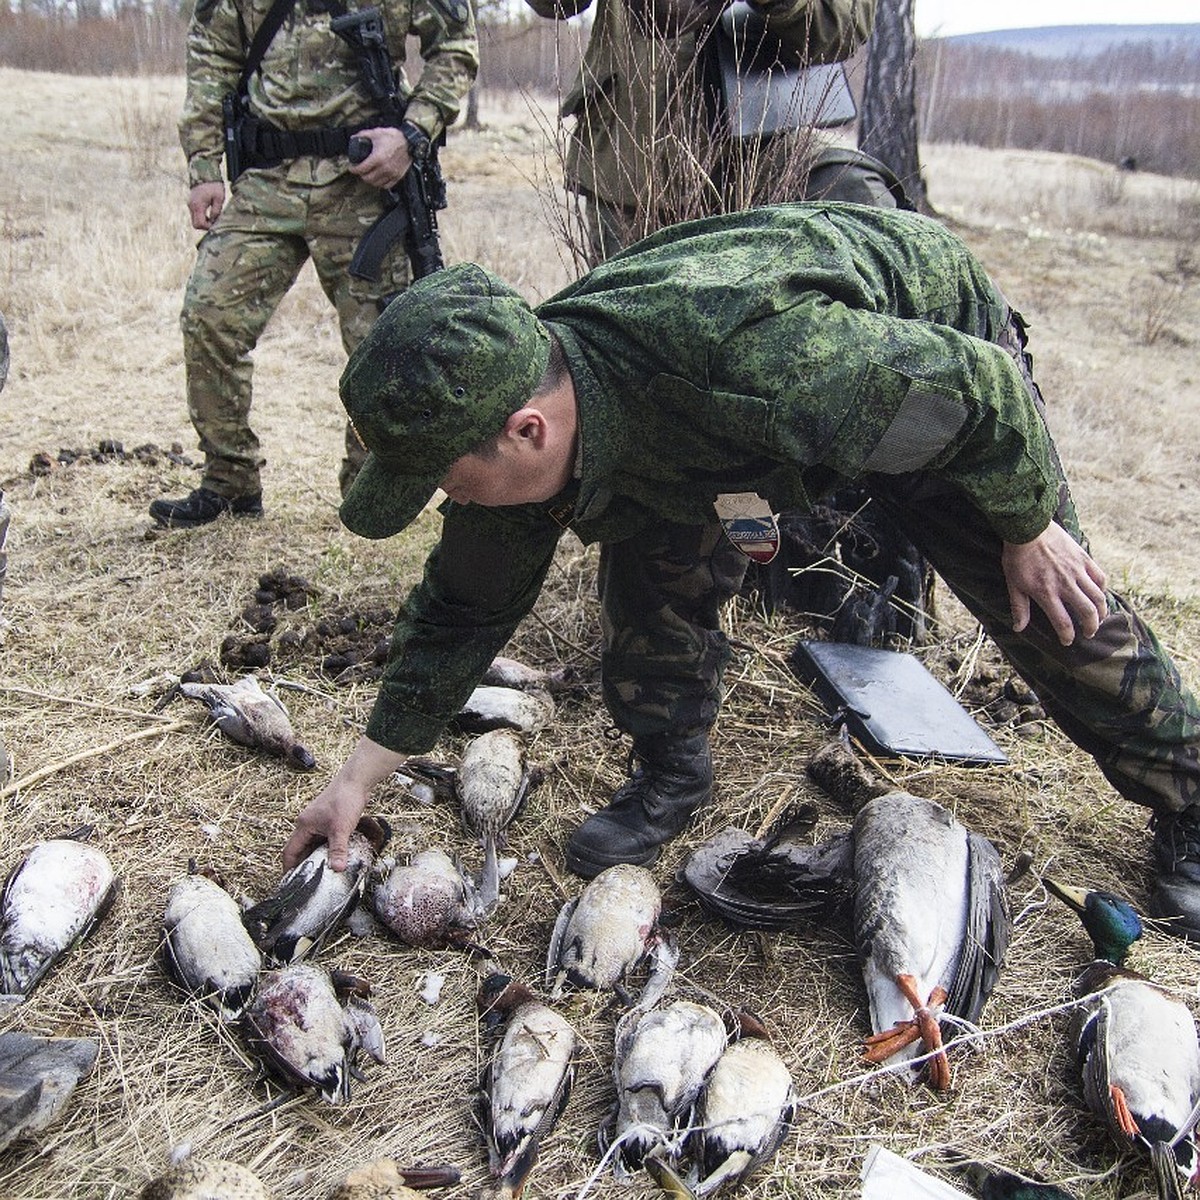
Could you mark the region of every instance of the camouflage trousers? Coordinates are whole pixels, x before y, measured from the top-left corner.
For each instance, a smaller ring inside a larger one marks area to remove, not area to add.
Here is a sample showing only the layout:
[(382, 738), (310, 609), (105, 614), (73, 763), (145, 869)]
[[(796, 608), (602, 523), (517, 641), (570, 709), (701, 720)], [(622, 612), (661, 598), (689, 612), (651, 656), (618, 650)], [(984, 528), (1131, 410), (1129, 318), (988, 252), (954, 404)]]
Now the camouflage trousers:
[[(337, 312), (343, 347), (348, 355), (366, 335), (388, 299), (408, 284), (408, 263), (399, 245), (388, 252), (380, 281), (371, 283), (350, 277), (347, 269), (360, 238), (383, 210), (382, 193), (347, 173), (321, 185), (297, 182), (295, 165), (246, 172), (238, 179), (215, 226), (203, 236), (185, 294), (181, 318), (189, 413), (205, 457), (202, 485), (229, 498), (261, 492), (260, 470), (266, 462), (250, 420), (252, 396), (252, 351), (272, 314), (294, 283), (306, 260), (311, 257), (321, 286)], [(367, 455), (350, 426), (346, 427), (342, 482), (351, 478)]]
[[(1200, 799), (1200, 706), (1154, 634), (1120, 595), (1108, 593), (1109, 614), (1094, 637), (1063, 647), (1039, 608), (1024, 631), (1014, 634), (1007, 587), (1001, 563), (1003, 545), (982, 514), (957, 487), (925, 471), (903, 475), (866, 474), (861, 481), (988, 632), (1064, 733), (1096, 759), (1103, 774), (1125, 798), (1159, 812), (1180, 810)], [(747, 560), (713, 527), (661, 526), (653, 538), (639, 537), (604, 547), (598, 580), (605, 634), (603, 667), (605, 698), (619, 728), (636, 736), (662, 732), (688, 734), (708, 728), (716, 718), (729, 650), (719, 628), (719, 608), (735, 593)], [(1045, 408), (1032, 376), (1019, 317), (1015, 316), (998, 341), (1015, 359), (1039, 414)], [(1060, 482), (1056, 520), (1086, 547), (1062, 467), (1056, 461)]]

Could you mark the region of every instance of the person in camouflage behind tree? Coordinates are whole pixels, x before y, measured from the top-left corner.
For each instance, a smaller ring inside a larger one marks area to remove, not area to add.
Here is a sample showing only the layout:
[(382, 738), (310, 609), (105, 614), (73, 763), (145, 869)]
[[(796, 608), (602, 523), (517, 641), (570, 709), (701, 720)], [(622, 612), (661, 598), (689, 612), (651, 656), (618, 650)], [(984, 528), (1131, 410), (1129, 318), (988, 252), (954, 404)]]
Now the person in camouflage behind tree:
[[(511, 288), (481, 268), (466, 263), (421, 281), (391, 305), (352, 357), (341, 380), (342, 400), (371, 454), (342, 505), (342, 522), (364, 537), (387, 537), (407, 527), (440, 486), (445, 492), (442, 538), (398, 618), (391, 654), (365, 736), (327, 786), (302, 812), (283, 855), (290, 866), (318, 839), (327, 837), (336, 866), (372, 788), (413, 753), (427, 752), (536, 600), (562, 531), (571, 528), (584, 543), (622, 544), (660, 572), (659, 527), (708, 528), (728, 495), (756, 493), (771, 511), (802, 507), (849, 480), (866, 485), (994, 638), (1066, 733), (1090, 753), (1119, 793), (1155, 813), (1159, 908), (1184, 932), (1200, 936), (1200, 711), (1170, 658), (1089, 555), (1031, 375), (1022, 322), (963, 243), (937, 223), (912, 213), (849, 205), (796, 203), (669, 227), (597, 268), (533, 310)], [(693, 815), (693, 801), (633, 809), (617, 800), (575, 829), (567, 841), (567, 865), (586, 877), (617, 861), (650, 864)], [(726, 648), (715, 631), (699, 656), (681, 629), (680, 666), (651, 646), (640, 700), (668, 726), (716, 715)], [(627, 701), (608, 689), (610, 707)]]
[[(269, 0), (197, 0), (187, 41), (187, 91), (178, 131), (188, 163), (192, 227), (204, 232), (184, 299), (182, 316), (188, 407), (205, 459), (201, 485), (184, 499), (153, 501), (150, 515), (163, 526), (188, 528), (208, 523), (224, 512), (251, 517), (262, 515), (260, 471), (265, 462), (250, 421), (253, 348), (271, 316), (310, 256), (322, 287), (337, 312), (344, 349), (350, 354), (390, 299), (409, 283), (409, 266), (400, 241), (389, 250), (377, 282), (353, 278), (347, 270), (360, 238), (389, 205), (385, 195), (408, 171), (412, 151), (430, 145), (454, 119), (478, 69), (478, 47), (471, 8), (465, 0), (378, 0), (387, 42), (407, 107), (401, 129), (383, 126), (363, 84), (353, 50), (330, 29), (331, 17), (345, 11), (339, 0), (295, 0), (246, 85), (251, 115), (269, 128), (260, 157), (234, 181), (228, 200), (222, 179), (223, 101), (236, 87), (254, 36), (271, 7)], [(349, 428), (340, 479), (343, 492), (366, 455)], [(406, 37), (418, 37), (424, 66), (414, 86), (402, 76)], [(352, 166), (346, 155), (347, 138), (355, 132), (370, 138), (371, 156)]]
[[(846, 145), (838, 132), (806, 124), (838, 106), (809, 74), (810, 107), (787, 107), (782, 127), (733, 137), (719, 85), (718, 27), (728, 0), (596, 0), (593, 25), (579, 73), (559, 108), (571, 124), (564, 164), (567, 187), (582, 198), (588, 254), (593, 266), (660, 226), (766, 203), (818, 198), (892, 208), (909, 202), (886, 166)], [(784, 546), (770, 566), (748, 563), (711, 515), (701, 527), (665, 522), (637, 542), (617, 541), (602, 547), (597, 582), (604, 614), (606, 695), (618, 729), (631, 737), (630, 776), (613, 798), (623, 812), (702, 804), (712, 789), (712, 764), (708, 733), (716, 707), (707, 693), (687, 710), (675, 702), (672, 722), (645, 680), (656, 673), (712, 676), (724, 666), (724, 642), (715, 636), (723, 603), (740, 591), (756, 589), (769, 605), (785, 579), (796, 606), (821, 618), (850, 605), (856, 588), (852, 566), (868, 565), (846, 553), (850, 541), (872, 547), (869, 573), (900, 586), (892, 613), (902, 613), (916, 636), (927, 596), (927, 570), (913, 549), (908, 572), (884, 548), (904, 541), (878, 506), (864, 506), (859, 496), (837, 491), (827, 502), (836, 532), (822, 543), (821, 557), (841, 558), (846, 574), (788, 571), (808, 564), (797, 560), (793, 531), (815, 529), (812, 513), (783, 513)], [(753, 63), (765, 58), (778, 78), (783, 62), (795, 70), (844, 61), (864, 44), (872, 29), (876, 0), (754, 0), (745, 16), (757, 23), (741, 44), (738, 71), (748, 86), (764, 77)], [(567, 19), (590, 7), (593, 0), (526, 0), (541, 17)], [(654, 652), (666, 658), (658, 670), (648, 661)], [(760, 37), (766, 53), (749, 53)]]

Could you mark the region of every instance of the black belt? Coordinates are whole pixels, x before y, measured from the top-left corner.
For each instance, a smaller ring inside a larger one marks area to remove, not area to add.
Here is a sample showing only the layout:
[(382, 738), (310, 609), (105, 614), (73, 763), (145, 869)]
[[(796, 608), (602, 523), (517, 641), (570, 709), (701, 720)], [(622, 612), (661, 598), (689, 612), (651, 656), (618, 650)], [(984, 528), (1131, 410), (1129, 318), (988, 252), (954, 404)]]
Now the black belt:
[(299, 131), (283, 130), (248, 116), (243, 122), (242, 145), (248, 166), (270, 166), (303, 156), (334, 157), (346, 154), (349, 139), (357, 132), (356, 128), (338, 127)]

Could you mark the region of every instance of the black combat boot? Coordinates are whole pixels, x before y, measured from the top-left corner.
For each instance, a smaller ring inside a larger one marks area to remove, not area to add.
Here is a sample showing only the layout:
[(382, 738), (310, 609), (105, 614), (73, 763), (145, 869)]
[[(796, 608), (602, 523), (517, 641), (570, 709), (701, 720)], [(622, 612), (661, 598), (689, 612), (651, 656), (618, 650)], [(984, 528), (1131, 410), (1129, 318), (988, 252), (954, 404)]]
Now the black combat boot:
[(182, 499), (172, 500), (163, 498), (153, 501), (149, 507), (150, 514), (158, 525), (170, 528), (193, 528), (210, 523), (226, 512), (239, 516), (258, 518), (263, 516), (261, 493), (231, 498), (224, 496), (201, 486)]
[(566, 863), (571, 872), (590, 879), (608, 867), (620, 863), (648, 866), (658, 858), (660, 846), (680, 833), (694, 812), (710, 798), (713, 780), (712, 763), (707, 732), (686, 736), (662, 734), (634, 739), (630, 760), (639, 762), (630, 779), (615, 792), (611, 803), (580, 825), (567, 841)]
[(1168, 930), (1194, 941), (1200, 941), (1200, 804), (1193, 804), (1180, 813), (1156, 814), (1151, 823), (1154, 833), (1154, 851), (1158, 872), (1152, 899), (1152, 908), (1155, 915), (1165, 919)]

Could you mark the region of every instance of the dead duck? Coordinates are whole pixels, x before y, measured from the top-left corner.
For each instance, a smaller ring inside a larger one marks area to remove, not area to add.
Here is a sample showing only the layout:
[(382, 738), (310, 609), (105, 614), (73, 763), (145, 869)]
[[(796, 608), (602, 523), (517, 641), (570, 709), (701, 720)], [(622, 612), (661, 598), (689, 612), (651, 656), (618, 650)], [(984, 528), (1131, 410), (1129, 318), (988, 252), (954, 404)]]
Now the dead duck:
[(55, 1123), (68, 1106), (77, 1084), (92, 1071), (99, 1053), (99, 1043), (92, 1039), (37, 1037), (13, 1029), (0, 1034), (0, 1145), (1, 1152), (11, 1143), (40, 1133)]
[(487, 1137), (490, 1173), (495, 1181), (493, 1200), (507, 1200), (520, 1196), (537, 1158), (542, 1141), (554, 1127), (568, 1101), (573, 1081), (577, 1037), (571, 1025), (549, 1006), (536, 999), (529, 987), (497, 973), (484, 980), (477, 1001), (485, 1026), (504, 1024), (504, 1033), (487, 1067), (480, 1105), (481, 1122)]
[(264, 692), (255, 676), (247, 675), (230, 685), (195, 682), (180, 682), (177, 690), (186, 697), (201, 701), (207, 708), (211, 719), (226, 736), (241, 745), (286, 759), (290, 765), (302, 770), (314, 770), (316, 762), (311, 752), (296, 736), (286, 709), (280, 700), (272, 694)]
[(661, 895), (649, 869), (629, 864), (617, 864), (602, 871), (586, 886), (580, 896), (564, 904), (557, 918), (547, 957), (546, 986), (559, 996), (566, 981), (596, 991), (613, 990), (625, 1003), (633, 1003), (623, 987), (624, 980), (646, 957), (654, 960), (637, 1005), (649, 1009), (665, 992), (679, 957), (674, 941), (660, 930)]
[(485, 672), (480, 685), (552, 693), (568, 689), (576, 684), (577, 672), (570, 666), (549, 670), (537, 668), (505, 656), (496, 656)]
[(350, 1171), (328, 1195), (327, 1200), (420, 1200), (421, 1191), (457, 1184), (461, 1178), (459, 1170), (449, 1166), (412, 1168), (400, 1166), (394, 1159), (382, 1158)]
[(471, 896), (471, 884), (457, 864), (442, 849), (430, 848), (413, 855), (408, 864), (397, 864), (372, 892), (372, 908), (379, 920), (404, 943), (411, 946), (439, 949), (470, 946), (479, 911)]
[(901, 791), (883, 791), (863, 770), (843, 741), (826, 746), (810, 761), (810, 775), (834, 794), (858, 803), (852, 829), (854, 853), (854, 936), (861, 955), (873, 1030), (864, 1052), (869, 1062), (895, 1065), (932, 1051), (926, 1070), (931, 1087), (947, 1089), (951, 1079), (938, 1017), (944, 1014), (969, 1022), (976, 1022), (997, 980), (1011, 931), (1001, 862), (992, 843), (967, 829), (942, 805)]
[(555, 715), (555, 703), (547, 691), (525, 687), (482, 685), (474, 689), (454, 719), (459, 728), (468, 733), (478, 734), (492, 730), (505, 728), (528, 734), (536, 732), (548, 725)]
[(1200, 1182), (1200, 1157), (1194, 1128), (1200, 1113), (1200, 1050), (1195, 1023), (1187, 1006), (1124, 965), (1129, 949), (1142, 933), (1141, 919), (1130, 904), (1107, 891), (1082, 889), (1045, 878), (1045, 886), (1078, 914), (1092, 942), (1095, 958), (1078, 977), (1074, 992), (1085, 1001), (1075, 1028), (1078, 1061), (1086, 1104), (1105, 1121), (1118, 1144), (1149, 1154), (1160, 1200), (1181, 1198), (1184, 1185)]
[(646, 1011), (637, 1007), (623, 1015), (615, 1030), (613, 1075), (618, 1099), (610, 1136), (602, 1130), (601, 1149), (606, 1149), (610, 1140), (618, 1146), (613, 1165), (619, 1180), (642, 1167), (651, 1153), (668, 1162), (680, 1151), (676, 1143), (692, 1124), (696, 1104), (727, 1043), (727, 1031), (720, 1015), (708, 1006), (680, 999), (666, 1006)]
[(258, 1177), (246, 1167), (224, 1160), (187, 1158), (146, 1184), (139, 1194), (139, 1200), (271, 1200), (271, 1194)]
[(697, 1108), (697, 1130), (689, 1137), (688, 1149), (699, 1177), (693, 1188), (696, 1196), (704, 1196), (722, 1187), (735, 1185), (775, 1154), (790, 1130), (796, 1108), (796, 1093), (789, 1068), (771, 1044), (762, 1025), (748, 1014), (740, 1015), (736, 1039), (726, 1046), (708, 1079)]
[[(247, 1044), (282, 1082), (293, 1088), (314, 1088), (329, 1104), (338, 1104), (350, 1098), (350, 1082), (360, 1050), (379, 1063), (385, 1062), (383, 1032), (377, 1017), (366, 997), (370, 991), (362, 981), (306, 963), (295, 963), (262, 976), (257, 994), (245, 1010), (243, 1022)], [(347, 997), (344, 1006), (339, 991)]]
[(375, 818), (363, 816), (349, 839), (345, 869), (339, 873), (328, 866), (328, 845), (318, 846), (284, 876), (273, 894), (247, 910), (241, 918), (255, 943), (274, 963), (298, 962), (316, 953), (341, 926), (362, 899), (377, 854), (387, 842), (391, 832), (385, 822)]
[(262, 964), (262, 956), (243, 923), (241, 908), (225, 890), (215, 872), (200, 870), (192, 869), (172, 886), (163, 918), (162, 961), (171, 979), (187, 992), (197, 997), (227, 1019), (237, 1019), (251, 998)]
[(504, 832), (522, 809), (528, 794), (542, 779), (542, 770), (528, 765), (525, 745), (518, 733), (508, 728), (496, 728), (471, 739), (464, 750), (459, 766), (454, 768), (420, 759), (409, 759), (404, 769), (432, 782), (436, 788), (451, 793), (457, 801), (465, 827), (482, 839), (484, 850), (484, 863), (480, 882), (473, 898), (481, 916), (493, 911), (500, 898), (499, 848), (503, 843)]
[(0, 900), (0, 992), (9, 997), (25, 997), (63, 955), (95, 928), (112, 907), (118, 890), (118, 879), (108, 858), (101, 850), (81, 839), (86, 833), (54, 839), (36, 843), (8, 876)]

